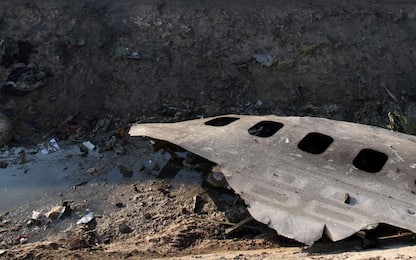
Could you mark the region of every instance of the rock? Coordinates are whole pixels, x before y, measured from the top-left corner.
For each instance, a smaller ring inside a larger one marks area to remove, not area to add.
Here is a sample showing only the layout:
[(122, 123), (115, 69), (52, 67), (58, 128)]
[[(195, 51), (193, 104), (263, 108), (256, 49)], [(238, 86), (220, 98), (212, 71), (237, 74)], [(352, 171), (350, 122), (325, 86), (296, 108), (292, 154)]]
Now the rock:
[(126, 233), (124, 234), (131, 233), (133, 231), (131, 227), (129, 227), (126, 223), (122, 223), (120, 224), (119, 225), (119, 231), (122, 233)]
[(5, 145), (10, 141), (12, 136), (11, 125), (9, 121), (4, 115), (0, 114), (0, 147), (1, 147)]
[(89, 247), (89, 243), (88, 242), (85, 238), (81, 237), (75, 237), (73, 238), (68, 240), (67, 243), (66, 247), (70, 249), (70, 250), (74, 250), (82, 248), (87, 248)]
[(57, 206), (53, 207), (47, 214), (46, 212), (46, 217), (53, 220), (57, 219), (61, 216), (65, 209), (64, 207), (60, 206)]

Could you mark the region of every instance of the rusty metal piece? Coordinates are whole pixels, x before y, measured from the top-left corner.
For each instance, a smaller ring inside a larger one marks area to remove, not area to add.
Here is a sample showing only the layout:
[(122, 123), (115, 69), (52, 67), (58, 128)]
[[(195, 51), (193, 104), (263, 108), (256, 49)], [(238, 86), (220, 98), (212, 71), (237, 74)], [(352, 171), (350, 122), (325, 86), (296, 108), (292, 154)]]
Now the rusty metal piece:
[(154, 124), (137, 124), (130, 129), (130, 136), (146, 136), (168, 141), (188, 150), (218, 164), (231, 188), (244, 199), (252, 216), (257, 220), (268, 225), (280, 234), (310, 245), (322, 237), (324, 232), (333, 241), (341, 240), (372, 224), (383, 223), (416, 232), (416, 207), (414, 189), (416, 177), (416, 137), (375, 127), (320, 118), (301, 117), (254, 116), (229, 115), (219, 117), (194, 120), (176, 123)]

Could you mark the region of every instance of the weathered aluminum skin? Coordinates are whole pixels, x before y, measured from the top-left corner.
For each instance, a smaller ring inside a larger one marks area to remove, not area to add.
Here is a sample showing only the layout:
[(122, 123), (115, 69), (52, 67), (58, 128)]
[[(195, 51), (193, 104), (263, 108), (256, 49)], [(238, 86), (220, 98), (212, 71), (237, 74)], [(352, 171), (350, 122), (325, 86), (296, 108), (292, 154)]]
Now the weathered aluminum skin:
[[(259, 221), (265, 223), (282, 235), (310, 245), (320, 238), (324, 232), (334, 241), (345, 238), (364, 228), (369, 224), (384, 223), (410, 230), (416, 233), (416, 203), (415, 199), (416, 161), (416, 137), (394, 132), (384, 129), (363, 125), (320, 118), (301, 117), (254, 116), (226, 115), (240, 119), (224, 126), (213, 126), (203, 124), (214, 118), (210, 118), (174, 123), (137, 124), (130, 129), (130, 136), (145, 136), (168, 141), (219, 164), (229, 184), (245, 201), (252, 216)], [(378, 172), (372, 173), (358, 169), (351, 163), (360, 151), (367, 148), (387, 154), (388, 158), (383, 168)], [(298, 148), (298, 143), (310, 132), (316, 132), (330, 136), (335, 140), (322, 154), (307, 153)], [(275, 121), (285, 125), (272, 136), (264, 138), (252, 135), (247, 131), (259, 121)], [(353, 203), (346, 203), (346, 194), (348, 194)]]

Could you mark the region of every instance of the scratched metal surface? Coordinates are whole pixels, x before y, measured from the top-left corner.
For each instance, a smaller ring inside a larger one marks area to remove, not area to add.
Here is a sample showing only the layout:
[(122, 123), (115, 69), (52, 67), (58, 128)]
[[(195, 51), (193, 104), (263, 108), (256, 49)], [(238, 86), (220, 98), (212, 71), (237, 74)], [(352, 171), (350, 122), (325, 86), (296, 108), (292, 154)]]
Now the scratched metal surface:
[[(135, 124), (130, 131), (131, 136), (145, 136), (168, 141), (219, 164), (229, 184), (245, 201), (252, 216), (259, 221), (265, 223), (282, 235), (310, 245), (320, 238), (324, 232), (334, 241), (346, 238), (370, 224), (384, 223), (410, 230), (416, 233), (416, 206), (414, 193), (416, 176), (416, 138), (384, 129), (363, 125), (320, 118), (301, 117), (254, 116), (226, 115), (239, 119), (224, 126), (205, 125), (214, 118), (201, 119), (175, 123)], [(379, 172), (372, 173), (356, 168), (352, 162), (361, 149), (372, 149), (388, 156), (387, 162)], [(322, 154), (314, 154), (298, 149), (298, 143), (310, 132), (316, 132), (332, 137), (333, 141)], [(282, 122), (283, 127), (270, 137), (261, 137), (250, 134), (247, 129), (262, 121)]]

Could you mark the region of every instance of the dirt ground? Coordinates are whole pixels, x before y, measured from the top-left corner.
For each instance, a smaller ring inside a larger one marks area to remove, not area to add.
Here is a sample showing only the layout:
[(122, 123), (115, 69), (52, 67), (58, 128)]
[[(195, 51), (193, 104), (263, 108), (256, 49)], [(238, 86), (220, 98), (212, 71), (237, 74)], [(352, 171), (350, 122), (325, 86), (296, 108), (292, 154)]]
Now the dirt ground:
[[(396, 111), (416, 118), (415, 34), (416, 24), (416, 4), (409, 1), (356, 1), (340, 2), (328, 0), (313, 1), (186, 1), (134, 1), (130, 0), (24, 1), (0, 1), (0, 78), (3, 82), (18, 64), (33, 64), (48, 71), (47, 84), (20, 97), (2, 89), (0, 96), (0, 113), (11, 122), (11, 140), (0, 152), (1, 203), (0, 212), (0, 258), (36, 259), (53, 258), (84, 259), (181, 257), (211, 259), (271, 259), (275, 258), (358, 259), (408, 259), (416, 256), (413, 236), (383, 241), (377, 250), (363, 251), (360, 238), (354, 237), (335, 243), (323, 239), (311, 248), (277, 235), (273, 230), (253, 221), (246, 227), (231, 231), (229, 222), (238, 223), (246, 214), (243, 203), (231, 192), (205, 185), (204, 181), (212, 165), (208, 162), (184, 152), (185, 164), (172, 160), (166, 151), (153, 151), (148, 140), (122, 135), (134, 122), (169, 122), (230, 113), (244, 114), (312, 115), (385, 127), (388, 122), (387, 112)], [(33, 211), (47, 211), (56, 206), (62, 206), (65, 201), (72, 215), (46, 225), (29, 219)], [(40, 145), (53, 139), (60, 145), (59, 151), (42, 154)], [(92, 211), (96, 216), (88, 225), (76, 225), (79, 218)], [(89, 140), (97, 149), (87, 153), (79, 149), (80, 142)]]

